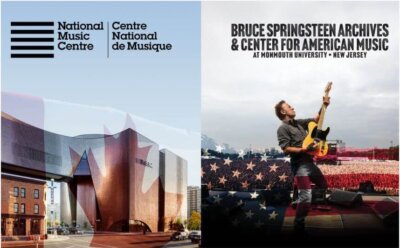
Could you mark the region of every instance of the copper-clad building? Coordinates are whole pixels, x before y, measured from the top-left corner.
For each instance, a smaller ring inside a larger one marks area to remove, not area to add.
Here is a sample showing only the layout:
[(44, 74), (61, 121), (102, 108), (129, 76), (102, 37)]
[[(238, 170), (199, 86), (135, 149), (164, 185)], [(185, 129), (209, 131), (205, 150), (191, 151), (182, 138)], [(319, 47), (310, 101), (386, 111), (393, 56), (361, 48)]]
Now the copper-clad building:
[[(160, 153), (158, 145), (132, 129), (128, 129), (113, 135), (83, 135), (75, 137), (70, 137), (49, 132), (22, 122), (10, 116), (2, 113), (2, 168), (3, 172), (35, 178), (48, 179), (53, 178), (61, 183), (60, 191), (61, 221), (67, 224), (79, 224), (83, 227), (92, 227), (98, 231), (134, 231), (139, 223), (152, 231), (165, 230), (162, 224), (166, 216), (171, 219), (185, 216), (186, 208), (187, 164), (185, 160), (171, 152), (164, 150)], [(160, 163), (160, 157), (166, 158)]]
[(187, 207), (187, 177), (186, 179), (187, 171), (187, 161), (177, 156), (169, 150), (164, 149), (160, 151), (160, 176), (161, 180), (160, 187), (160, 208), (159, 215), (160, 225), (159, 230), (164, 231), (169, 228), (169, 224), (175, 220), (178, 217), (182, 219), (186, 217)]

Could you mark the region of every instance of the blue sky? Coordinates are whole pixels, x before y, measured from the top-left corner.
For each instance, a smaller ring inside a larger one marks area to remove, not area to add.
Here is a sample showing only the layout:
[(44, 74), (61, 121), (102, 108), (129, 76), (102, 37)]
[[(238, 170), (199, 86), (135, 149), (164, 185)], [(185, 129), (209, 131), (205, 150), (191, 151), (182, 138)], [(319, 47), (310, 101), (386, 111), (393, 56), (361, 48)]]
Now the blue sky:
[[(200, 134), (200, 2), (28, 2), (2, 2), (2, 91), (23, 94), (57, 101), (57, 103), (70, 103), (85, 106), (83, 113), (87, 113), (87, 106), (98, 107), (118, 112), (126, 112), (158, 124), (158, 126), (189, 133)], [(56, 25), (60, 21), (88, 23), (98, 22), (111, 23), (115, 21), (130, 23), (146, 23), (149, 32), (158, 32), (159, 43), (172, 43), (173, 49), (168, 52), (158, 52), (110, 51), (110, 57), (107, 59), (107, 31), (89, 31), (96, 49), (87, 52), (75, 51), (55, 51), (55, 59), (10, 59), (10, 21), (54, 21)], [(188, 150), (192, 151), (185, 154), (178, 154), (188, 160), (188, 185), (199, 185), (200, 158), (192, 152), (200, 149), (200, 135), (193, 135)], [(54, 123), (57, 127), (45, 126), (67, 134), (77, 134), (82, 130), (80, 126), (88, 126), (74, 120), (74, 113), (67, 104), (65, 108), (60, 107), (62, 121), (50, 120), (46, 123)], [(124, 118), (117, 118), (118, 126), (124, 126), (121, 123)], [(166, 140), (161, 131), (157, 130), (160, 138)], [(198, 137), (198, 142), (193, 142), (193, 137)], [(158, 137), (151, 137), (156, 143)], [(109, 126), (112, 120), (107, 120)], [(55, 117), (49, 116), (49, 120)]]
[[(120, 2), (116, 3), (98, 2), (2, 2), (2, 8), (2, 41), (3, 61), (2, 90), (29, 94), (46, 98), (81, 104), (111, 107), (169, 125), (180, 128), (199, 130), (200, 124), (200, 4), (195, 2), (186, 3), (138, 2)], [(106, 59), (106, 32), (90, 32), (96, 44), (94, 52), (69, 52), (57, 51), (54, 59), (34, 60), (9, 58), (10, 48), (10, 21), (23, 21), (27, 20), (52, 21), (108, 22), (118, 21), (130, 23), (135, 21), (147, 23), (149, 30), (158, 31), (159, 41), (172, 43), (174, 49), (167, 53), (123, 52), (110, 51), (110, 58)]]

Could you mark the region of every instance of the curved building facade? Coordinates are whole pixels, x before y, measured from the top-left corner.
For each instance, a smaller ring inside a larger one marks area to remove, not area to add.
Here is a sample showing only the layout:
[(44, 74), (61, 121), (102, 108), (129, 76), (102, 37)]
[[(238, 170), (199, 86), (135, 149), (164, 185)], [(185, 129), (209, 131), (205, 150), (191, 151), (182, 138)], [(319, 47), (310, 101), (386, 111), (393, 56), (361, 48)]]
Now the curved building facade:
[[(165, 219), (164, 213), (168, 213), (169, 217), (180, 217), (186, 210), (186, 192), (187, 176), (187, 161), (168, 151), (165, 160), (160, 163), (160, 157), (165, 153), (165, 149), (160, 153), (158, 144), (131, 129), (127, 129), (114, 135), (82, 135), (75, 137), (70, 137), (48, 132), (22, 122), (2, 112), (2, 167), (4, 172), (44, 179), (53, 178), (61, 183), (60, 190), (61, 221), (68, 224), (79, 224), (84, 227), (91, 227), (99, 231), (133, 231), (139, 222), (151, 231), (163, 230), (160, 219)], [(167, 202), (171, 202), (176, 209), (172, 211), (165, 211)], [(172, 175), (169, 171), (176, 171), (180, 173)], [(169, 185), (179, 185), (173, 188)], [(167, 200), (172, 197), (177, 200)]]

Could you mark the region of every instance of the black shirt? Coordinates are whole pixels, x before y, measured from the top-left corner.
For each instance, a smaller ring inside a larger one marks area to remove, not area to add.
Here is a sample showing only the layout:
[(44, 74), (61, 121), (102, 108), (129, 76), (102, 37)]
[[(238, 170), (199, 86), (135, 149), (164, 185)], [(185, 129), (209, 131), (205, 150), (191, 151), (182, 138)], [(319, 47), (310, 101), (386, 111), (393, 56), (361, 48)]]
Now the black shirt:
[[(301, 119), (297, 120), (293, 119), (288, 122), (282, 122), (281, 126), (278, 128), (277, 133), (279, 144), (283, 151), (287, 147), (302, 147), (303, 141), (307, 135), (307, 129), (309, 122), (314, 121), (314, 119)], [(292, 169), (296, 169), (301, 164), (313, 162), (313, 156), (306, 153), (291, 153), (290, 155), (291, 159), (291, 163)]]

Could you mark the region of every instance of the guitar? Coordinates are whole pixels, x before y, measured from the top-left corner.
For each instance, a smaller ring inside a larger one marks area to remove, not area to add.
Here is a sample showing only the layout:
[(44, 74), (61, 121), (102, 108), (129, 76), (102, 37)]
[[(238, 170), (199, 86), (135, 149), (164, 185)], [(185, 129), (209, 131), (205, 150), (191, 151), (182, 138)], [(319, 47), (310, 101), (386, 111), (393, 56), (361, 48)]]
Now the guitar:
[[(326, 110), (326, 105), (322, 104), (321, 111), (319, 115), (319, 118), (318, 123), (314, 122), (310, 122), (308, 125), (308, 133), (306, 137), (303, 142), (302, 147), (306, 149), (307, 148), (312, 144), (316, 145), (316, 149), (312, 151), (308, 152), (308, 153), (317, 157), (324, 157), (328, 152), (328, 145), (326, 139), (327, 136), (330, 130), (329, 126), (326, 130), (322, 130), (323, 123)], [(328, 97), (332, 86), (332, 82), (329, 82), (326, 87), (325, 90), (325, 97)]]

